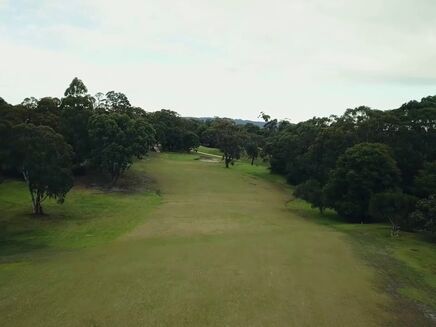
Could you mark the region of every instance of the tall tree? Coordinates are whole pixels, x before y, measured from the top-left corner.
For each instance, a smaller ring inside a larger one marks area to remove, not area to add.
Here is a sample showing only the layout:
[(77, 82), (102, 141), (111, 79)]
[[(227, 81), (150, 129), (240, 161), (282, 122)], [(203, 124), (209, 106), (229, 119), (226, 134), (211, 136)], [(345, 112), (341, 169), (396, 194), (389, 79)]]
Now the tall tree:
[(256, 158), (257, 159), (258, 158), (260, 151), (259, 141), (257, 137), (252, 135), (249, 135), (244, 143), (244, 149), (248, 157), (249, 157), (251, 161), (251, 165), (253, 165)]
[(227, 119), (223, 119), (216, 125), (217, 137), (217, 144), (223, 155), (224, 160), (226, 168), (229, 168), (229, 164), (234, 164), (234, 161), (240, 158), (243, 143), (243, 139), (242, 134), (238, 127), (232, 120)]
[(64, 200), (66, 195), (73, 185), (73, 181), (71, 171), (72, 165), (71, 163), (72, 151), (71, 147), (64, 141), (62, 135), (55, 133), (53, 129), (45, 126), (36, 126), (32, 124), (21, 124), (14, 127), (12, 131), (13, 138), (13, 142), (11, 158), (15, 166), (22, 174), (27, 185), (32, 199), (33, 211), (34, 215), (43, 215), (42, 203), (46, 198), (55, 198), (61, 204)]
[(64, 95), (66, 97), (70, 97), (70, 96), (74, 97), (85, 96), (88, 92), (87, 88), (83, 82), (83, 81), (76, 77), (72, 80), (72, 81), (67, 89), (65, 90)]
[(77, 78), (75, 78), (65, 92), (65, 96), (61, 101), (61, 116), (60, 118), (61, 130), (67, 142), (72, 146), (74, 153), (74, 163), (77, 168), (84, 163), (89, 158), (90, 152), (90, 143), (88, 131), (88, 123), (90, 118), (94, 111), (94, 99), (87, 93), (87, 89), (83, 82)]

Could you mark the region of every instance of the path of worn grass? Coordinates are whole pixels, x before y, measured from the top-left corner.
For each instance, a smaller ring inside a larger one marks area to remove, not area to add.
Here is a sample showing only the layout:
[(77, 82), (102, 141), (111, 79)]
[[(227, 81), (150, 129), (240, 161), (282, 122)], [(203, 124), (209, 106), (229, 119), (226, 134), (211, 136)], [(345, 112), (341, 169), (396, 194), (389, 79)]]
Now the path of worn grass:
[[(389, 323), (400, 325), (391, 309), (393, 302), (376, 288), (374, 271), (355, 256), (345, 234), (309, 221), (291, 212), (286, 206), (287, 194), (280, 185), (235, 169), (226, 169), (220, 164), (192, 160), (197, 156), (161, 154), (153, 159), (136, 164), (138, 169), (145, 169), (156, 178), (162, 197), (162, 204), (150, 213), (148, 209), (151, 205), (147, 194), (124, 195), (131, 201), (126, 207), (119, 208), (113, 194), (109, 195), (111, 207), (105, 211), (121, 221), (142, 215), (144, 223), (115, 241), (88, 248), (65, 251), (59, 245), (47, 255), (31, 255), (0, 265), (0, 326), (377, 326)], [(70, 206), (85, 205), (89, 199), (85, 195), (82, 201), (71, 201)], [(7, 212), (14, 211), (17, 204), (7, 202)], [(87, 216), (100, 215), (99, 211), (89, 211)]]

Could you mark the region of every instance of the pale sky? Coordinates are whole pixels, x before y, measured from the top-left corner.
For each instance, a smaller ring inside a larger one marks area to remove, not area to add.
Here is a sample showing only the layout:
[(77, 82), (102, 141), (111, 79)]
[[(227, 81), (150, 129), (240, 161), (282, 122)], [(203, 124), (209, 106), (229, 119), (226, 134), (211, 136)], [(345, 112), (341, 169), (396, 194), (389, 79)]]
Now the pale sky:
[(295, 122), (318, 116), (341, 113), (347, 108), (365, 105), (381, 109), (396, 108), (406, 101), (436, 94), (436, 0), (184, 0), (125, 0), (121, 1), (99, 0), (0, 0), (0, 97), (11, 103), (19, 103), (26, 97), (61, 96), (73, 77), (77, 76), (85, 82), (91, 94), (113, 90), (125, 93), (133, 104), (150, 111), (164, 108), (174, 110), (185, 116), (225, 116), (235, 118), (255, 119), (261, 110), (279, 119), (287, 118)]

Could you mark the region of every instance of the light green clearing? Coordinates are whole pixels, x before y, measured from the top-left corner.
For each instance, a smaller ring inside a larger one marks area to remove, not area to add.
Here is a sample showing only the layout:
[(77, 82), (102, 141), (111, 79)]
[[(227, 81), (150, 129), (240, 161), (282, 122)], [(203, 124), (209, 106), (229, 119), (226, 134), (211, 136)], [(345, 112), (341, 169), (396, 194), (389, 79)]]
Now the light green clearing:
[(64, 206), (51, 204), (45, 208), (50, 215), (48, 220), (34, 221), (24, 214), (30, 210), (28, 203), (22, 200), (25, 190), (22, 184), (7, 182), (0, 186), (1, 227), (7, 226), (6, 221), (17, 221), (0, 235), (10, 238), (2, 244), (3, 263), (0, 267), (0, 326), (358, 326), (401, 325), (402, 317), (396, 314), (394, 301), (376, 285), (379, 278), (375, 270), (357, 256), (346, 234), (333, 228), (313, 222), (304, 217), (309, 208), (289, 208), (289, 192), (276, 176), (267, 174), (266, 169), (242, 164), (226, 170), (221, 163), (202, 162), (196, 155), (159, 154), (154, 159), (135, 163), (136, 171), (145, 171), (156, 179), (162, 198), (160, 206), (158, 197), (146, 191), (132, 194), (106, 193), (77, 188), (70, 194)]
[(219, 149), (215, 148), (207, 147), (203, 146), (199, 146), (198, 151), (201, 152), (208, 154), (214, 155), (217, 156), (221, 156), (221, 158), (223, 154)]

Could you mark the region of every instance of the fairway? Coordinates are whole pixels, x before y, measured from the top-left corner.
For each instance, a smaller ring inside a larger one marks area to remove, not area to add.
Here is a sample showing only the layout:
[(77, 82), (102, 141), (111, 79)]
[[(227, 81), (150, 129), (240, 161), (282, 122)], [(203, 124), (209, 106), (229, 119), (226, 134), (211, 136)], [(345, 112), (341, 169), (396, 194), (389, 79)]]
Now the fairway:
[[(345, 235), (330, 228), (312, 222), (289, 211), (286, 204), (290, 194), (279, 184), (244, 173), (237, 169), (225, 169), (221, 163), (200, 161), (196, 155), (161, 154), (135, 164), (135, 170), (153, 176), (162, 197), (161, 203), (150, 210), (150, 199), (142, 199), (140, 194), (122, 195), (135, 198), (127, 203), (129, 215), (140, 215), (137, 226), (112, 241), (102, 242), (92, 247), (43, 249), (14, 262), (3, 262), (0, 266), (0, 326), (377, 326), (396, 323), (389, 296), (376, 288), (376, 274), (355, 255)], [(119, 222), (127, 218), (119, 215)], [(113, 210), (117, 212), (117, 202)]]

